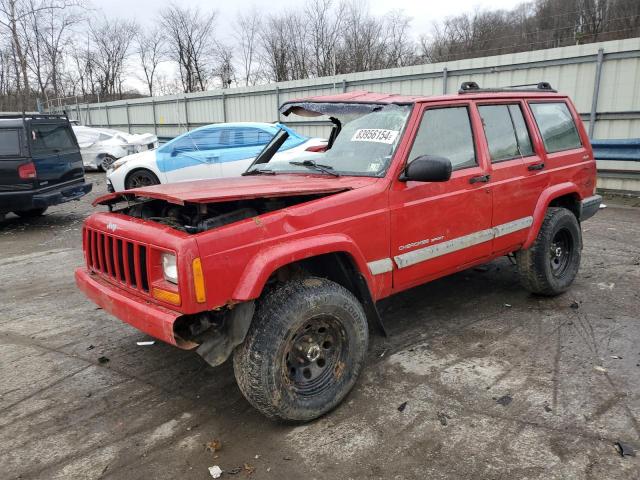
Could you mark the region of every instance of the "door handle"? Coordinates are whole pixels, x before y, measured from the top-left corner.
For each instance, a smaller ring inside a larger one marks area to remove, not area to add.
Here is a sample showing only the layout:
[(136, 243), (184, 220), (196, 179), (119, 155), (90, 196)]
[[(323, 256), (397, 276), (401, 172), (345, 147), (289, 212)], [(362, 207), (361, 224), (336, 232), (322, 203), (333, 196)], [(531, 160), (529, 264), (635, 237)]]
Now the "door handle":
[(483, 175), (472, 177), (470, 178), (469, 183), (473, 184), (478, 183), (487, 183), (490, 179), (490, 175), (486, 174), (487, 175)]
[(527, 167), (529, 171), (533, 171), (540, 170), (544, 169), (545, 165), (544, 163), (536, 163), (538, 164), (534, 164), (530, 165)]

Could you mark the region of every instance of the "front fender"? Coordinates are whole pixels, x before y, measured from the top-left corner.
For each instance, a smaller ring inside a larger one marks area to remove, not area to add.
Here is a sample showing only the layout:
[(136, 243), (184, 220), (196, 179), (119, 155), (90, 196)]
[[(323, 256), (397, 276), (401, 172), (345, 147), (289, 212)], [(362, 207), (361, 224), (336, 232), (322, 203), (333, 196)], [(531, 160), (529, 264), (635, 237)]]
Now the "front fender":
[(572, 182), (564, 182), (550, 187), (543, 191), (538, 200), (533, 215), (533, 222), (526, 240), (522, 247), (524, 249), (529, 248), (533, 243), (538, 235), (540, 229), (544, 220), (546, 212), (551, 202), (555, 199), (568, 194), (576, 194), (580, 198), (578, 186)]
[(360, 272), (365, 278), (371, 292), (372, 278), (364, 257), (357, 245), (351, 238), (343, 234), (326, 234), (281, 243), (262, 249), (247, 265), (234, 292), (233, 299), (237, 301), (246, 301), (258, 298), (271, 274), (279, 268), (298, 261), (324, 254), (343, 252), (349, 254)]

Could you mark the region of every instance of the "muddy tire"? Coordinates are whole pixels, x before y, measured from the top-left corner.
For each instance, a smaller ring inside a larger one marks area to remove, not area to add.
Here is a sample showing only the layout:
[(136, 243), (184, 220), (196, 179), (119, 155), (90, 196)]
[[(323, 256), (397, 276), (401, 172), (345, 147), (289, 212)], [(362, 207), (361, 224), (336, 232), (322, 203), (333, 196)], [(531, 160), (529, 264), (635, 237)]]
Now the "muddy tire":
[(554, 296), (565, 292), (573, 282), (579, 269), (581, 257), (582, 243), (581, 228), (574, 214), (567, 209), (555, 207), (551, 207), (547, 211), (536, 240), (529, 249), (517, 252), (516, 256), (520, 280), (524, 287), (534, 293), (547, 296)]
[(147, 169), (141, 168), (142, 169), (137, 169), (130, 172), (125, 179), (125, 189), (127, 190), (135, 188), (140, 188), (153, 185), (159, 184), (160, 182), (157, 176), (151, 171)]
[(40, 208), (36, 208), (28, 210), (20, 211), (15, 211), (14, 213), (20, 217), (23, 218), (35, 218), (43, 215), (46, 211), (48, 207), (44, 207)]
[(368, 330), (366, 316), (360, 303), (347, 289), (326, 279), (311, 277), (285, 283), (266, 293), (259, 303), (251, 326), (243, 344), (236, 348), (233, 359), (235, 376), (240, 389), (249, 402), (264, 415), (274, 419), (290, 422), (302, 422), (314, 419), (335, 408), (353, 387), (364, 365), (368, 343)]

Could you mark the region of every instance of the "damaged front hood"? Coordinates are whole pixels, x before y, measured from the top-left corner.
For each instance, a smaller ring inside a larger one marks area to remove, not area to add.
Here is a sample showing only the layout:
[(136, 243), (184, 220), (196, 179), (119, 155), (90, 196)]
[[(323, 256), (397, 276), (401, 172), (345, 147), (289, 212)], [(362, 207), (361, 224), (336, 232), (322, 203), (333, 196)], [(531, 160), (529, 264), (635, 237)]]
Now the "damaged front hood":
[(271, 176), (249, 176), (192, 181), (158, 185), (113, 193), (100, 197), (94, 201), (93, 205), (108, 205), (136, 197), (159, 199), (175, 204), (182, 205), (189, 203), (214, 203), (255, 198), (295, 196), (296, 195), (334, 193), (359, 188), (376, 183), (381, 179), (372, 177), (359, 177), (347, 176), (341, 177), (293, 174), (279, 174)]

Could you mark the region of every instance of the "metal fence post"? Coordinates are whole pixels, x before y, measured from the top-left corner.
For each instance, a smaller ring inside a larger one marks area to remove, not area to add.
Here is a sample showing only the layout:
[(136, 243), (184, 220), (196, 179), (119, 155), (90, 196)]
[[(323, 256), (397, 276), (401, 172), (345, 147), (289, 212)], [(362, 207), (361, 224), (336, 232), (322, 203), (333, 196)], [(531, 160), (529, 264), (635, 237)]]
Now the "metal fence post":
[(447, 67), (444, 67), (442, 73), (442, 93), (443, 95), (447, 93), (447, 85), (448, 75), (448, 71)]
[(589, 117), (589, 126), (588, 133), (590, 138), (592, 139), (594, 134), (597, 114), (597, 108), (600, 85), (601, 79), (602, 69), (604, 58), (604, 49), (599, 47), (596, 62), (596, 69), (594, 87), (591, 109)]
[(105, 103), (105, 113), (106, 117), (107, 127), (109, 127), (111, 126), (110, 123), (109, 115), (108, 104)]
[(156, 116), (156, 105), (154, 100), (152, 96), (151, 98), (152, 111), (153, 117), (153, 121), (154, 133), (157, 137), (158, 131)]
[(224, 91), (222, 91), (222, 109), (223, 119), (223, 123), (226, 123), (227, 121), (226, 99), (226, 95)]
[(127, 101), (125, 105), (126, 109), (126, 117), (127, 127), (128, 133), (131, 133), (130, 112), (129, 114), (129, 104)]
[(186, 131), (190, 130), (189, 129), (189, 125), (188, 106), (188, 99), (186, 95), (184, 97), (184, 112)]
[(89, 104), (87, 103), (86, 105), (88, 121), (89, 126), (93, 126), (91, 115), (91, 110)]
[(347, 81), (348, 80), (344, 79), (342, 81), (342, 92), (345, 93), (347, 92)]
[(279, 112), (280, 105), (280, 93), (279, 88), (276, 84), (275, 90), (276, 100), (276, 121), (279, 122), (280, 122), (280, 110)]

